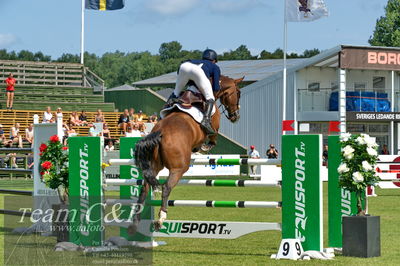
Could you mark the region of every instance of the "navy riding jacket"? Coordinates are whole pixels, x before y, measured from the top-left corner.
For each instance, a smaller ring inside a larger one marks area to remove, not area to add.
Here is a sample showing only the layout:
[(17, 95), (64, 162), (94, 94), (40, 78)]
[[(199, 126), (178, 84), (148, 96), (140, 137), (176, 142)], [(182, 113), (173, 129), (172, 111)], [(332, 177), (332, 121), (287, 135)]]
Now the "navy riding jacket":
[(219, 91), (220, 89), (219, 83), (220, 77), (220, 70), (219, 66), (215, 64), (208, 60), (189, 60), (187, 61), (197, 65), (202, 64), (202, 68), (207, 78), (212, 78), (212, 84), (213, 91)]

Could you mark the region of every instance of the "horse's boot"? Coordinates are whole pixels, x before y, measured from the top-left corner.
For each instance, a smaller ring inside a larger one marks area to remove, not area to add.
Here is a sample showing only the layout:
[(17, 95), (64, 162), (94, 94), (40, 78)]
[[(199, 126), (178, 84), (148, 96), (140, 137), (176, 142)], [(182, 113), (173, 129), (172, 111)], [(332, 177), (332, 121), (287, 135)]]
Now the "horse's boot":
[(214, 105), (215, 101), (212, 99), (210, 99), (206, 101), (206, 106), (203, 119), (201, 122), (201, 125), (202, 127), (205, 131), (207, 135), (215, 135), (215, 132), (211, 125), (211, 118), (212, 112)]
[(172, 92), (172, 93), (168, 99), (166, 103), (165, 108), (172, 106), (176, 103), (180, 103), (180, 101), (178, 97), (173, 93), (175, 92)]

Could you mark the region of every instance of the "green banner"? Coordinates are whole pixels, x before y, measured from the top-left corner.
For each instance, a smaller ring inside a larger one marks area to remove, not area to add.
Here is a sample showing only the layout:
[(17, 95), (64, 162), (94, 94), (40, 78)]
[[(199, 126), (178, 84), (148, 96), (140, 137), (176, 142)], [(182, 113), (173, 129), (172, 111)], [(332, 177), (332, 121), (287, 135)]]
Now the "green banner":
[(312, 250), (322, 251), (323, 247), (323, 234), (322, 191), (322, 181), (320, 176), (322, 161), (322, 135), (286, 135), (282, 137), (282, 238), (296, 238), (300, 240), (305, 251)]
[[(134, 158), (134, 149), (136, 144), (141, 138), (136, 137), (132, 138), (120, 138), (120, 159), (130, 159)], [(125, 179), (143, 179), (142, 174), (140, 169), (135, 166), (125, 166), (121, 165), (120, 168), (120, 178)], [(141, 186), (120, 186), (120, 199), (137, 199), (140, 194)], [(126, 228), (120, 227), (120, 236), (125, 238), (131, 241), (138, 241), (145, 242), (152, 241), (152, 238), (139, 233), (133, 235), (129, 235)], [(153, 220), (153, 214), (152, 207), (148, 206), (149, 207), (145, 207), (141, 214), (141, 220)], [(131, 213), (130, 206), (124, 206), (120, 209), (125, 211), (121, 213), (121, 218), (125, 219), (129, 218), (129, 214)], [(150, 192), (145, 201), (151, 200), (151, 196)]]
[(86, 246), (98, 246), (102, 245), (104, 231), (104, 227), (102, 226), (103, 210), (101, 203), (102, 197), (101, 175), (102, 151), (102, 140), (98, 137), (72, 137), (68, 139), (69, 147), (69, 209), (70, 241), (76, 244)]
[(357, 202), (355, 193), (352, 193), (339, 187), (339, 175), (337, 170), (341, 161), (341, 149), (339, 140), (339, 136), (329, 136), (328, 139), (328, 218), (329, 216), (328, 225), (328, 247), (342, 247), (342, 216), (357, 215)]

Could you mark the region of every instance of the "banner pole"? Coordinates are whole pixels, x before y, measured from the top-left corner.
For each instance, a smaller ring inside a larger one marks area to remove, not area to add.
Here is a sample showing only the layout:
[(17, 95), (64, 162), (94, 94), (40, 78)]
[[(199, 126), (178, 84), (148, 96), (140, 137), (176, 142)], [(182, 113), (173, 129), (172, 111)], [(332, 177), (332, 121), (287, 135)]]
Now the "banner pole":
[[(282, 120), (285, 121), (286, 119), (286, 96), (287, 78), (287, 60), (286, 56), (287, 50), (287, 14), (286, 10), (287, 8), (286, 1), (284, 1), (284, 35), (283, 54), (283, 83), (282, 102)], [(287, 132), (283, 131), (283, 135), (287, 134), (285, 133)]]
[(81, 51), (80, 62), (83, 66), (84, 62), (84, 20), (85, 20), (84, 16), (85, 4), (85, 0), (82, 0), (81, 3)]

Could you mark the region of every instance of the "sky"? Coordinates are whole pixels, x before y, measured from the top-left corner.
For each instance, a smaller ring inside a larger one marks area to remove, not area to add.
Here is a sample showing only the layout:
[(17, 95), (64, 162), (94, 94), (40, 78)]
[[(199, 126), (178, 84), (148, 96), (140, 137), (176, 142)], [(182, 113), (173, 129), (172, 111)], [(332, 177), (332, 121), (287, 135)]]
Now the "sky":
[[(253, 55), (257, 55), (263, 50), (272, 51), (283, 46), (283, 18), (284, 0), (125, 0), (125, 8), (117, 11), (103, 11), (85, 10), (85, 51), (99, 55), (118, 50), (124, 52), (134, 52), (149, 51), (155, 55), (163, 42), (179, 41), (186, 50), (213, 48), (219, 53), (234, 50), (242, 44), (246, 45)], [(55, 59), (65, 53), (80, 54), (81, 16), (81, 0), (0, 0), (0, 49), (19, 51), (25, 49), (33, 52), (41, 51)], [(330, 16), (311, 22), (288, 22), (288, 51), (301, 53), (306, 49), (316, 48), (323, 50), (342, 44), (361, 45), (368, 45), (368, 39), (372, 35), (377, 18), (384, 15), (384, 10), (387, 0), (325, 0)]]

